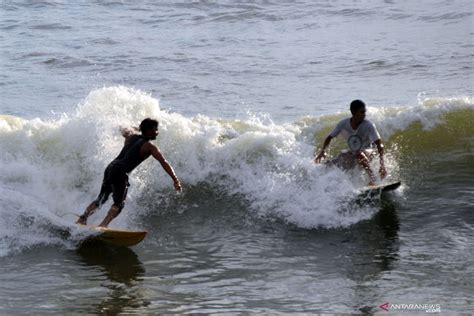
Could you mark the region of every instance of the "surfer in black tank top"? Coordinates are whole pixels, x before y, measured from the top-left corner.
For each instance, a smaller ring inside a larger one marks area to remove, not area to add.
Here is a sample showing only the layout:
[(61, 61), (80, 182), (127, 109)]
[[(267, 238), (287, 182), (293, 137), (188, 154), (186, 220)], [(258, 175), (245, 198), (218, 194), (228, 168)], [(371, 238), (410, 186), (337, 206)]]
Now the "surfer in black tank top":
[(113, 204), (106, 216), (99, 226), (106, 227), (120, 213), (124, 206), (129, 184), (127, 175), (151, 155), (158, 161), (173, 180), (175, 190), (181, 191), (181, 184), (170, 164), (166, 160), (159, 150), (150, 140), (155, 140), (158, 135), (158, 121), (147, 118), (141, 122), (140, 127), (141, 135), (137, 135), (130, 129), (121, 129), (122, 135), (126, 138), (124, 146), (119, 154), (107, 167), (104, 173), (104, 177), (99, 195), (86, 209), (83, 215), (80, 216), (76, 223), (86, 225), (88, 217), (94, 213), (97, 209), (107, 201), (111, 193), (113, 197)]
[(123, 171), (128, 174), (149, 156), (143, 158), (140, 154), (140, 150), (143, 144), (149, 141), (149, 139), (141, 135), (131, 135), (127, 141), (123, 148), (117, 157), (111, 162), (109, 166)]

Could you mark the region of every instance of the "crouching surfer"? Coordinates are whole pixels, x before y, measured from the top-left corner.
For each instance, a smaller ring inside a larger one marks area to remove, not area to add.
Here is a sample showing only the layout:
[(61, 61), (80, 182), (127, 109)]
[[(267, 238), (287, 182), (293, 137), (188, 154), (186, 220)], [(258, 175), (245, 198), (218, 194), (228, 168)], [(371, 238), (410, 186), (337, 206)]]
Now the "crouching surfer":
[(341, 120), (330, 134), (326, 137), (321, 150), (315, 158), (315, 163), (320, 163), (326, 156), (326, 148), (329, 146), (332, 139), (339, 136), (346, 140), (350, 150), (344, 151), (332, 159), (325, 164), (334, 165), (346, 170), (351, 169), (358, 165), (366, 171), (370, 180), (368, 185), (375, 185), (376, 178), (370, 166), (371, 161), (375, 155), (374, 143), (378, 151), (380, 162), (380, 167), (379, 171), (381, 179), (385, 178), (387, 174), (384, 161), (384, 147), (378, 131), (373, 123), (365, 119), (366, 113), (366, 108), (365, 103), (360, 100), (353, 100), (350, 105), (350, 109), (352, 117)]

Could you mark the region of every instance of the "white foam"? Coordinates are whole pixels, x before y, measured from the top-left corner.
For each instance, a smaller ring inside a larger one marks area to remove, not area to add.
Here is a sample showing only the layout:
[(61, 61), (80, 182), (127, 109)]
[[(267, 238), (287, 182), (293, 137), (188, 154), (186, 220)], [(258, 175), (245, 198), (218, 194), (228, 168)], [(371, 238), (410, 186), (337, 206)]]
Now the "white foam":
[[(185, 185), (189, 187), (207, 181), (231, 194), (236, 194), (246, 199), (255, 215), (284, 221), (303, 228), (347, 226), (371, 216), (375, 210), (367, 207), (356, 207), (351, 202), (355, 190), (364, 180), (359, 177), (313, 163), (314, 133), (324, 125), (325, 117), (306, 118), (295, 124), (276, 125), (268, 118), (251, 115), (237, 120), (224, 120), (200, 115), (190, 118), (160, 110), (159, 102), (149, 94), (122, 86), (94, 90), (79, 106), (75, 113), (45, 120), (39, 119), (28, 120), (0, 115), (0, 188), (3, 192), (0, 210), (0, 256), (17, 247), (27, 247), (38, 242), (57, 242), (56, 237), (49, 236), (43, 228), (27, 228), (28, 234), (15, 214), (20, 213), (27, 217), (43, 218), (55, 225), (67, 225), (73, 221), (66, 213), (80, 213), (98, 193), (104, 168), (120, 151), (124, 140), (118, 132), (118, 126), (136, 126), (145, 117), (157, 118), (160, 122), (160, 134), (157, 143)], [(453, 99), (425, 100), (419, 104), (402, 108), (369, 108), (368, 118), (375, 122), (385, 138), (396, 130), (406, 128), (410, 122), (421, 121), (425, 128), (430, 128), (439, 121), (440, 114), (457, 108), (472, 107), (474, 101), (469, 98), (453, 98)], [(150, 159), (130, 175), (132, 185), (129, 195), (128, 207), (134, 204), (136, 198), (152, 191), (171, 192), (172, 183), (159, 164)], [(122, 215), (114, 222), (115, 226), (133, 227), (132, 215)], [(389, 158), (389, 167), (396, 170), (397, 162)], [(103, 210), (90, 220), (96, 221), (105, 214)], [(26, 241), (22, 236), (30, 236)]]
[(370, 107), (368, 110), (368, 118), (378, 126), (383, 126), (382, 132), (384, 137), (388, 137), (394, 132), (398, 130), (405, 130), (410, 125), (415, 122), (419, 122), (425, 130), (431, 129), (442, 122), (442, 114), (448, 112), (455, 110), (467, 108), (474, 109), (474, 99), (471, 97), (454, 97), (450, 98), (428, 98), (420, 100), (415, 106), (395, 107), (384, 107), (380, 108)]

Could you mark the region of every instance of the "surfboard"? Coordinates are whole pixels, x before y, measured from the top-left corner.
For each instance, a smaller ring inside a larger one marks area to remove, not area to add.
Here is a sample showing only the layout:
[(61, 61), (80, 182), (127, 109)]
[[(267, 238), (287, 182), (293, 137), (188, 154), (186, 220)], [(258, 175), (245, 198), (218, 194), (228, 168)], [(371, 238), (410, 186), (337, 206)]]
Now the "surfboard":
[(117, 246), (122, 246), (127, 247), (135, 245), (142, 241), (147, 235), (147, 231), (138, 231), (122, 229), (117, 229), (100, 227), (96, 226), (85, 225), (77, 224), (80, 226), (89, 230), (94, 234), (87, 237), (85, 241), (100, 241)]
[(401, 185), (401, 181), (393, 181), (395, 182), (391, 182), (377, 185), (363, 187), (360, 194), (368, 194), (382, 192), (386, 192), (396, 190)]

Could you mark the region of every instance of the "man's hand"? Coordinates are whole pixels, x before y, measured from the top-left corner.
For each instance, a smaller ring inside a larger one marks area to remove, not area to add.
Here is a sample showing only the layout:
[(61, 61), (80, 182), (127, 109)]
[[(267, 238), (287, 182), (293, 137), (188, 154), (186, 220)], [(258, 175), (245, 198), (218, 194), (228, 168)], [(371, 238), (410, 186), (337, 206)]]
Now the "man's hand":
[(326, 156), (326, 154), (324, 150), (322, 150), (315, 159), (315, 161), (314, 159), (315, 163), (320, 163), (322, 159), (324, 159)]
[(322, 159), (323, 159), (327, 156), (326, 155), (325, 149), (328, 148), (329, 145), (333, 137), (330, 135), (328, 135), (325, 140), (321, 150), (317, 157), (314, 159), (315, 163), (320, 163)]
[(180, 192), (182, 191), (182, 187), (180, 182), (179, 179), (176, 178), (174, 181), (174, 187), (176, 191)]

